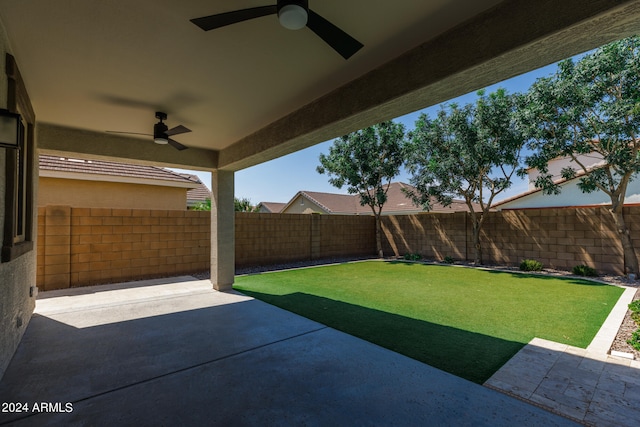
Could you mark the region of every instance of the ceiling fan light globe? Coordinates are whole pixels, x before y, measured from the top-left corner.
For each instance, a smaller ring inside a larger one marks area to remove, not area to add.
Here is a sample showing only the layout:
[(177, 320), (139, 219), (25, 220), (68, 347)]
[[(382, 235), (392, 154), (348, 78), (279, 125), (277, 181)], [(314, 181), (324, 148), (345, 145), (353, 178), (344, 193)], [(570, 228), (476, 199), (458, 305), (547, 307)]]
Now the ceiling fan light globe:
[(304, 7), (299, 5), (291, 4), (282, 7), (278, 12), (278, 18), (281, 25), (286, 28), (292, 30), (297, 30), (302, 28), (306, 26), (308, 18), (308, 14)]
[(163, 145), (168, 144), (168, 138), (158, 137), (154, 137), (154, 143)]

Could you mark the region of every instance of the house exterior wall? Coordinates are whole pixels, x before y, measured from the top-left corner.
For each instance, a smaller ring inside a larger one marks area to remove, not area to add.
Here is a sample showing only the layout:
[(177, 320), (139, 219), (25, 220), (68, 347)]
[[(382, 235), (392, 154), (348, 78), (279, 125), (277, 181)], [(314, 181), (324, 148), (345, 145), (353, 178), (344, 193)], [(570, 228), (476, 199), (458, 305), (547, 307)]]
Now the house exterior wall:
[[(506, 203), (500, 205), (496, 208), (502, 210), (513, 209), (536, 208), (563, 207), (568, 207), (573, 206), (578, 207), (583, 206), (611, 205), (611, 201), (608, 195), (601, 191), (597, 191), (592, 193), (583, 193), (578, 186), (578, 180), (573, 180), (561, 185), (561, 193), (557, 195), (545, 195), (540, 191), (518, 198)], [(627, 188), (625, 200), (625, 204), (640, 204), (640, 179), (635, 179), (630, 182)]]
[[(13, 355), (28, 324), (35, 307), (35, 298), (30, 297), (29, 288), (35, 285), (36, 275), (36, 253), (35, 249), (9, 262), (0, 263), (0, 380)], [(8, 42), (4, 28), (0, 22), (0, 77), (0, 108), (7, 108), (7, 78), (4, 72), (5, 66), (5, 54), (9, 51)], [(6, 214), (5, 210), (6, 188), (6, 169), (5, 162), (7, 150), (0, 147), (0, 242), (2, 241)], [(36, 169), (33, 184), (34, 204), (37, 191), (37, 171)], [(37, 150), (33, 150), (34, 161), (37, 165), (35, 158)], [(34, 209), (33, 226), (36, 222)]]
[(38, 206), (57, 205), (63, 205), (80, 208), (148, 209), (157, 210), (187, 210), (187, 189), (173, 187), (126, 183), (65, 179), (46, 177), (40, 177), (38, 201)]
[[(571, 157), (561, 157), (549, 161), (548, 166), (549, 172), (553, 177), (554, 181), (562, 179), (561, 173), (563, 168), (571, 168), (577, 171), (581, 171), (583, 169), (576, 163), (575, 163)], [(603, 163), (603, 157), (597, 153), (592, 153), (590, 154), (581, 154), (576, 156), (577, 160), (588, 168), (599, 164)], [(535, 181), (540, 174), (537, 169), (531, 169), (528, 171), (529, 183), (529, 190), (535, 189)]]
[(329, 213), (323, 209), (314, 202), (302, 195), (298, 195), (290, 205), (280, 213), (293, 214), (301, 214), (320, 213), (324, 214)]

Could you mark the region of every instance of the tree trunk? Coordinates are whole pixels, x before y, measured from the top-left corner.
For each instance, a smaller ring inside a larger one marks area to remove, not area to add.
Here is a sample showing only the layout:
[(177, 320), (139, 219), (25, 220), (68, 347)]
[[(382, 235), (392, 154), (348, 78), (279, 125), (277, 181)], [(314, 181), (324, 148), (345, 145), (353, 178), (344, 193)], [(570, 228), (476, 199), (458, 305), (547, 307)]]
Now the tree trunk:
[(638, 274), (638, 261), (629, 230), (626, 225), (621, 207), (618, 209), (611, 209), (610, 212), (613, 218), (620, 241), (623, 249), (624, 261), (624, 274)]
[(380, 213), (375, 213), (375, 217), (376, 237), (376, 247), (377, 255), (379, 258), (383, 258), (382, 240), (381, 237), (382, 232), (381, 227), (381, 222)]
[(480, 235), (481, 225), (478, 219), (474, 213), (472, 217), (473, 225), (473, 233), (474, 255), (474, 264), (479, 265), (483, 265), (482, 254), (482, 249), (480, 241)]

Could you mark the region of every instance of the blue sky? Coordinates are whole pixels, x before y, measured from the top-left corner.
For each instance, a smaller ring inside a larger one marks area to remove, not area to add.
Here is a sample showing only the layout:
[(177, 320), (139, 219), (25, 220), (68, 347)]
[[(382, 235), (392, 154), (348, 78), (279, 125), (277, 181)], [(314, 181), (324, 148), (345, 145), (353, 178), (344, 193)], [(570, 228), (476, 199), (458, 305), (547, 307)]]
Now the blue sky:
[[(316, 172), (316, 168), (319, 164), (319, 157), (321, 153), (327, 153), (333, 141), (327, 141), (300, 151), (235, 173), (235, 197), (240, 198), (248, 198), (255, 205), (262, 201), (273, 202), (287, 202), (300, 190), (346, 194), (346, 187), (339, 189), (329, 184), (327, 175), (321, 175)], [(526, 91), (537, 78), (550, 75), (555, 72), (557, 65), (553, 64), (485, 88), (489, 93), (500, 87), (505, 88), (510, 93)], [(421, 113), (425, 113), (433, 117), (440, 107), (437, 105), (394, 119), (395, 121), (403, 123), (408, 131), (414, 128), (414, 123)], [(511, 188), (499, 196), (496, 201), (501, 200), (520, 193), (526, 191), (527, 183), (519, 178), (515, 177)], [(477, 97), (475, 92), (447, 101), (465, 104), (474, 102)], [(201, 180), (210, 186), (210, 174), (201, 172), (190, 172), (199, 175)], [(403, 171), (394, 181), (409, 182), (409, 175)]]

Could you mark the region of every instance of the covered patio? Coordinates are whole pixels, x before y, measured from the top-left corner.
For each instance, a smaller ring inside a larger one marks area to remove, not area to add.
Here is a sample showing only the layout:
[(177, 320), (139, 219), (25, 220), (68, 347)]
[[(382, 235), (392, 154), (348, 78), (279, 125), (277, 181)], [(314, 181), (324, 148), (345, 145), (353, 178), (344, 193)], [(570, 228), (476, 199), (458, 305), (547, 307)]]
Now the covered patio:
[[(29, 402), (28, 412), (0, 413), (0, 425), (134, 425), (138, 426), (179, 425), (402, 425), (479, 425), (508, 426), (521, 425), (568, 426), (577, 424), (544, 410), (291, 313), (234, 292), (223, 293), (212, 290), (208, 281), (198, 281), (191, 277), (176, 278), (46, 292), (38, 302), (35, 315), (0, 386), (0, 402)], [(45, 402), (59, 405), (51, 412), (34, 410), (33, 405)]]
[[(36, 233), (37, 154), (112, 160), (207, 171), (212, 172), (211, 253), (211, 282), (202, 285), (222, 291), (230, 290), (234, 280), (234, 172), (483, 87), (640, 31), (640, 0), (552, 1), (496, 0), (372, 2), (367, 0), (310, 2), (309, 7), (365, 45), (347, 61), (306, 27), (296, 32), (283, 29), (272, 15), (205, 32), (189, 21), (193, 18), (266, 5), (258, 0), (235, 2), (148, 0), (125, 3), (109, 0), (100, 2), (35, 0), (0, 3), (0, 85), (0, 106), (6, 117), (20, 117), (15, 139), (0, 148), (0, 229), (3, 233), (0, 266), (0, 374), (2, 378), (30, 323), (34, 332), (44, 323), (79, 340), (86, 331), (116, 333), (119, 325), (142, 325), (150, 320), (119, 320), (82, 328), (34, 314), (36, 296)], [(207, 410), (251, 403), (231, 396), (251, 371), (236, 371), (229, 357), (256, 357), (261, 369), (274, 359), (296, 366), (290, 354), (325, 346), (330, 360), (368, 376), (376, 370), (381, 384), (388, 380), (393, 391), (440, 381), (427, 366), (396, 371), (396, 357), (359, 343), (350, 349), (354, 354), (366, 350), (378, 365), (365, 371), (342, 348), (343, 337), (304, 322), (284, 322), (285, 329), (264, 330), (271, 340), (250, 342), (231, 351), (209, 353), (184, 365), (165, 360), (171, 368), (153, 371), (154, 358), (109, 359), (112, 364), (95, 368), (125, 373), (148, 371), (134, 381), (178, 381), (217, 364), (211, 375), (224, 371), (225, 385), (213, 390), (207, 382), (185, 381), (180, 387), (193, 387), (189, 393), (165, 394), (170, 388), (145, 388), (147, 415), (153, 418), (155, 408), (172, 405), (208, 405)], [(186, 328), (177, 337), (214, 339), (210, 333), (226, 329), (247, 337), (247, 331), (262, 327), (262, 318), (244, 321), (241, 308), (258, 305), (248, 301), (229, 303), (236, 295), (208, 292), (215, 309), (185, 305), (183, 310), (148, 314), (154, 324), (140, 330), (139, 337), (157, 332), (156, 327)], [(128, 393), (139, 388), (115, 384), (88, 384), (71, 397), (89, 409), (105, 390), (117, 389), (121, 405), (131, 404)], [(192, 131), (173, 136), (186, 150), (153, 143), (153, 136), (113, 133), (153, 134), (156, 112), (166, 113), (168, 128), (183, 126)], [(273, 387), (274, 395), (298, 398), (285, 383), (264, 377), (265, 387)], [(198, 337), (192, 321), (204, 312), (217, 314)], [(318, 376), (315, 391), (322, 389), (321, 365), (301, 365), (307, 378)], [(365, 389), (391, 412), (388, 394), (374, 388)], [(44, 346), (33, 351), (64, 360), (61, 348)], [(264, 412), (275, 418), (275, 409), (287, 407), (266, 399)], [(443, 402), (460, 392), (457, 385), (439, 394)], [(318, 340), (305, 350), (294, 345), (308, 339)], [(348, 401), (324, 396), (342, 410)], [(119, 410), (103, 406), (107, 417), (117, 417)], [(82, 375), (70, 364), (68, 375)], [(218, 337), (205, 345), (216, 350)], [(22, 348), (28, 348), (31, 329)], [(116, 306), (133, 310), (131, 303)], [(445, 405), (443, 411), (455, 411), (453, 406)], [(357, 388), (341, 392), (358, 394)], [(116, 348), (126, 344), (115, 339)]]

